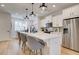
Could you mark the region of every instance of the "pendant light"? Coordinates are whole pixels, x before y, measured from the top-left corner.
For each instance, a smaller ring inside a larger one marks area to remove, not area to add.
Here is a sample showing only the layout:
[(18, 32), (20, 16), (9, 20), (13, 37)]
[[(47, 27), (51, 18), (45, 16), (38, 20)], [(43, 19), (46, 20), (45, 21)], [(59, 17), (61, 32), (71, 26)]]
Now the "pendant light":
[(32, 11), (30, 15), (31, 16), (35, 16), (33, 9), (34, 2), (33, 4), (32, 2)]
[(47, 7), (45, 4), (46, 3), (42, 3), (42, 5), (40, 5), (40, 7), (44, 12)]
[(25, 11), (26, 9), (26, 15), (24, 19), (29, 19), (28, 15), (27, 14), (28, 9), (26, 7)]

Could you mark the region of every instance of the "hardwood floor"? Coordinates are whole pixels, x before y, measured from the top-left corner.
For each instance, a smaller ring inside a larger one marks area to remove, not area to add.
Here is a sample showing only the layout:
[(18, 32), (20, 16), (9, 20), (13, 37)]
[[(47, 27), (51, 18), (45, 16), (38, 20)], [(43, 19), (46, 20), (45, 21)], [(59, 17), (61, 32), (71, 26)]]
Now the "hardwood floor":
[[(29, 55), (29, 50), (26, 48), (27, 49), (25, 54), (24, 52), (23, 54), (23, 51), (21, 47), (19, 46), (18, 41), (18, 40), (13, 39), (13, 40), (2, 42), (0, 42), (0, 55)], [(68, 49), (62, 47), (61, 51), (61, 55), (79, 55), (79, 53)]]
[(62, 55), (79, 55), (79, 52), (76, 52), (70, 49), (69, 49), (62, 47), (61, 52)]

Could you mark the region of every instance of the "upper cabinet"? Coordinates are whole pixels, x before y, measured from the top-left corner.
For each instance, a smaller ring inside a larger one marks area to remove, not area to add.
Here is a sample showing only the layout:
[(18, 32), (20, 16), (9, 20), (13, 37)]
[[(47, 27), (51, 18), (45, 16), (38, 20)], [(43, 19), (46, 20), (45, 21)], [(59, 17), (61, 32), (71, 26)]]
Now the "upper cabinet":
[(75, 5), (77, 6), (72, 7), (72, 13), (73, 17), (79, 17), (79, 5)]
[(51, 23), (52, 21), (53, 27), (62, 27), (63, 25), (63, 19), (62, 14), (57, 15), (52, 17), (52, 16), (45, 17), (45, 18), (41, 20), (40, 26), (42, 27), (46, 27), (47, 22), (48, 23)]
[(57, 15), (55, 16), (54, 16), (52, 20), (53, 22), (53, 27), (62, 27), (63, 25), (63, 19), (62, 15)]
[(64, 19), (72, 17), (71, 16), (71, 10), (72, 12), (71, 8), (66, 8), (68, 9), (64, 9), (63, 12), (63, 17)]
[(79, 17), (79, 5), (74, 5), (76, 6), (73, 6), (69, 8), (63, 10), (63, 18), (65, 19), (75, 17)]

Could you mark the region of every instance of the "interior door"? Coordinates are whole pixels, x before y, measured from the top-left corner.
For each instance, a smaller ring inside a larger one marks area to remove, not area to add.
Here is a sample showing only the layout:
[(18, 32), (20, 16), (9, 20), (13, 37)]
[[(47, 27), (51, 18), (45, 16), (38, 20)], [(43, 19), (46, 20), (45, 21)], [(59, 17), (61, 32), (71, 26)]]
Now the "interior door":
[(8, 14), (2, 14), (4, 13), (1, 14), (0, 12), (0, 41), (9, 40), (10, 40), (10, 33), (11, 23), (10, 19), (11, 20)]

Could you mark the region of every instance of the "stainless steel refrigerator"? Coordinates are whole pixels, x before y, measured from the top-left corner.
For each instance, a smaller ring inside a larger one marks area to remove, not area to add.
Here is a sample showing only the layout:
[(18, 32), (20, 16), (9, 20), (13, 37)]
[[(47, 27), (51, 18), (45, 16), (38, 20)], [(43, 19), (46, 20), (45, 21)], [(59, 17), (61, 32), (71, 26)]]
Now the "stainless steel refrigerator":
[(63, 37), (62, 44), (64, 47), (72, 49), (72, 50), (79, 51), (79, 17), (75, 17), (73, 18), (65, 19), (64, 22)]

